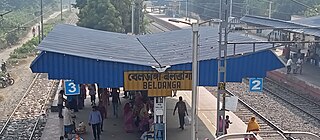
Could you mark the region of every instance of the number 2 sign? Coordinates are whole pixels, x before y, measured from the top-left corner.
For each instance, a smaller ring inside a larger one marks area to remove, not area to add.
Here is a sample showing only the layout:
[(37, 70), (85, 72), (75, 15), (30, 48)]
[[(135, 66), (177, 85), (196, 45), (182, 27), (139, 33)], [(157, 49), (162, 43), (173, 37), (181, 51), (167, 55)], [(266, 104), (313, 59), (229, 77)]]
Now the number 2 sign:
[(79, 95), (80, 93), (80, 89), (79, 84), (76, 84), (72, 81), (74, 80), (66, 80), (64, 81), (65, 91), (65, 95)]
[(250, 78), (249, 81), (249, 90), (252, 92), (262, 92), (263, 90), (263, 78)]

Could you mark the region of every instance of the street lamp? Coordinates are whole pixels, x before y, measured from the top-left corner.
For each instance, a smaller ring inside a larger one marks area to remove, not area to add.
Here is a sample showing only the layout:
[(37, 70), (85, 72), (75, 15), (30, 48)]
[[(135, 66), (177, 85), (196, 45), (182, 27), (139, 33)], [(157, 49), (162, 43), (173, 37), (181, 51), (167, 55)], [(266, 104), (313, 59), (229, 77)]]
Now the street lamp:
[(174, 22), (178, 23), (182, 23), (187, 24), (192, 26), (193, 38), (192, 61), (192, 113), (191, 135), (191, 140), (196, 140), (197, 136), (196, 128), (197, 126), (196, 122), (197, 114), (197, 101), (198, 95), (197, 91), (198, 81), (198, 38), (199, 26), (208, 22), (217, 21), (214, 19), (212, 19), (204, 21), (200, 23), (198, 19), (196, 23), (192, 23), (178, 20), (174, 19), (170, 19), (168, 20)]

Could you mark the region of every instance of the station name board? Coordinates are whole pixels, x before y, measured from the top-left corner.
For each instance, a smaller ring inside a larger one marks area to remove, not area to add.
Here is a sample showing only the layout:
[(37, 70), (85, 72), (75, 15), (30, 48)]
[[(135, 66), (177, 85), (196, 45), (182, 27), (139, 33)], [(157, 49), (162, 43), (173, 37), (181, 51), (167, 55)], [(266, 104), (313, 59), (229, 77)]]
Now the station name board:
[(191, 71), (169, 71), (161, 73), (152, 71), (130, 71), (124, 73), (125, 90), (148, 90), (148, 95), (151, 96), (166, 96), (171, 95), (171, 91), (174, 90), (191, 90), (192, 79), (192, 75)]

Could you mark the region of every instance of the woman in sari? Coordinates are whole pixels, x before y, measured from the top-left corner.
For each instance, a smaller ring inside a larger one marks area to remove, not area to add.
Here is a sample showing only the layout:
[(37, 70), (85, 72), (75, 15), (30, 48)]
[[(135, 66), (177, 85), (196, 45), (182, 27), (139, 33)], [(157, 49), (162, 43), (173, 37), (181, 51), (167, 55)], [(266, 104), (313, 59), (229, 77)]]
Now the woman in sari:
[(140, 112), (143, 107), (143, 99), (140, 92), (137, 92), (135, 96), (134, 107), (134, 111), (133, 109), (135, 120), (135, 124), (138, 128), (139, 126), (139, 124), (141, 120), (140, 116)]
[(140, 129), (143, 133), (144, 132), (149, 130), (149, 116), (147, 108), (147, 105), (145, 104), (143, 104), (143, 107), (140, 111), (139, 117), (141, 121), (140, 120), (139, 127), (139, 131)]
[[(251, 117), (248, 123), (246, 132), (254, 132), (255, 135), (259, 134), (256, 132), (259, 131), (260, 131), (260, 127), (255, 118), (256, 117)], [(254, 138), (250, 138), (249, 140), (256, 140)]]
[(129, 103), (126, 103), (124, 107), (124, 128), (127, 133), (132, 133), (133, 131), (133, 112), (131, 108)]
[(110, 94), (107, 88), (104, 88), (103, 93), (102, 91), (101, 96), (100, 100), (101, 100), (103, 105), (105, 108), (106, 113), (106, 117), (107, 119), (108, 105), (110, 105), (109, 99), (110, 95)]

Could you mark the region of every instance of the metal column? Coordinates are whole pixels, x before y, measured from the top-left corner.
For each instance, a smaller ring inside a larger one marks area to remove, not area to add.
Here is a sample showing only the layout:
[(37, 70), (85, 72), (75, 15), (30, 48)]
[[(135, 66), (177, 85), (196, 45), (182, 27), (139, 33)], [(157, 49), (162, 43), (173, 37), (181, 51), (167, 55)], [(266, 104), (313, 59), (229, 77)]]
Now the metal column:
[(60, 13), (61, 11), (60, 16), (62, 22), (63, 19), (63, 7), (62, 0), (60, 0)]
[(197, 60), (198, 52), (198, 41), (199, 23), (199, 19), (197, 22), (192, 24), (193, 38), (193, 48), (192, 67), (192, 116), (191, 132), (191, 136), (192, 140), (196, 140), (197, 136), (196, 128), (197, 128), (196, 120), (197, 118), (197, 98), (198, 92), (197, 94), (198, 72), (198, 58)]
[(154, 129), (154, 139), (157, 140), (166, 140), (166, 97), (154, 97), (154, 124), (155, 122)]
[[(220, 118), (221, 116), (224, 121), (225, 119), (225, 99), (226, 93), (225, 89), (226, 83), (226, 79), (227, 69), (226, 71), (227, 65), (227, 46), (228, 22), (228, 12), (230, 4), (230, 0), (220, 0), (220, 18), (222, 21), (219, 25), (219, 49), (218, 64), (218, 68), (217, 81), (218, 87), (217, 106), (217, 121), (216, 128), (217, 126), (216, 135), (220, 136), (224, 134), (224, 132), (225, 124), (223, 120), (223, 129), (219, 131), (219, 126)], [(222, 101), (222, 107), (220, 110), (220, 103), (221, 93), (223, 98)], [(223, 74), (223, 78), (221, 77)]]
[(131, 3), (131, 9), (132, 7), (131, 11), (132, 9), (131, 14), (131, 21), (132, 19), (131, 24), (132, 24), (131, 27), (132, 36), (134, 33), (134, 6), (135, 8), (134, 4), (135, 4), (133, 0)]

